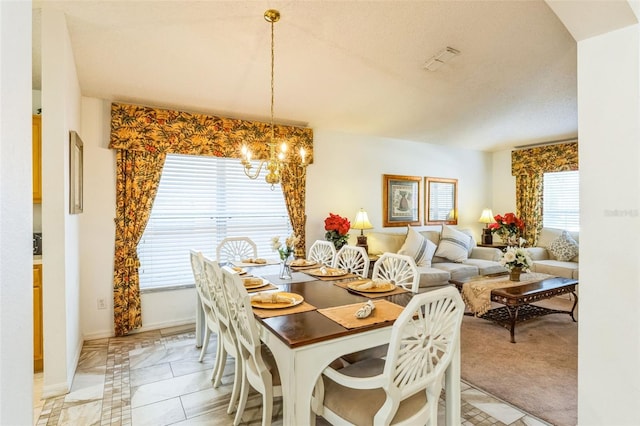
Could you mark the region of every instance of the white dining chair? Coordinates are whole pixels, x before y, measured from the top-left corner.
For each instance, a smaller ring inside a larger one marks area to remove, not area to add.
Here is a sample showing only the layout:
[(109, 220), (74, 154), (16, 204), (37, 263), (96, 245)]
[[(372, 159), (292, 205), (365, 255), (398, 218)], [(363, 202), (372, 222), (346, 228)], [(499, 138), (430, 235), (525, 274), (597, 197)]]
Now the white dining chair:
[(234, 421), (234, 426), (240, 424), (247, 400), (250, 387), (262, 394), (262, 425), (266, 426), (271, 424), (274, 397), (282, 396), (282, 389), (280, 385), (280, 377), (276, 363), (270, 351), (261, 344), (258, 328), (252, 309), (250, 298), (238, 274), (226, 265), (223, 269), (223, 282), (225, 289), (225, 295), (229, 309), (232, 327), (235, 333), (239, 354), (236, 362), (242, 362), (244, 375), (242, 381), (238, 406)]
[[(190, 261), (194, 278), (197, 293), (200, 300), (200, 306), (204, 313), (205, 333), (199, 358), (199, 362), (202, 362), (207, 350), (210, 337), (212, 332), (218, 336), (218, 320), (215, 316), (213, 304), (206, 278), (204, 270), (204, 259), (202, 253), (194, 250), (190, 250)], [(217, 343), (216, 350), (216, 354), (215, 365), (217, 365), (221, 345)], [(221, 340), (217, 337), (217, 341)]]
[(386, 358), (374, 358), (361, 361), (338, 370), (329, 367), (324, 370), (322, 376), (322, 385), (316, 384), (313, 411), (332, 424), (369, 425), (437, 425), (439, 399), (445, 373), (459, 347), (460, 328), (464, 311), (464, 304), (458, 291), (451, 286), (430, 292), (415, 295), (394, 323)]
[(257, 258), (257, 246), (249, 237), (228, 237), (223, 239), (216, 249), (216, 258), (219, 264), (225, 264), (234, 261), (240, 261), (247, 258)]
[(411, 256), (392, 253), (383, 253), (376, 262), (372, 274), (372, 279), (383, 280), (391, 282), (396, 285), (406, 289), (414, 293), (418, 293), (420, 276), (414, 260)]
[(203, 256), (205, 276), (209, 287), (209, 292), (213, 309), (213, 315), (217, 323), (218, 331), (218, 343), (219, 348), (217, 352), (214, 369), (212, 375), (213, 387), (216, 388), (220, 386), (228, 355), (235, 359), (234, 379), (232, 391), (227, 413), (230, 414), (234, 412), (240, 391), (240, 385), (243, 376), (242, 363), (239, 358), (235, 333), (232, 328), (227, 302), (224, 295), (223, 274), (217, 262)]
[(310, 248), (309, 252), (308, 259), (328, 266), (332, 265), (336, 254), (336, 250), (334, 244), (328, 241), (320, 240), (316, 240)]
[(333, 262), (333, 267), (345, 270), (363, 277), (367, 277), (369, 269), (370, 260), (366, 251), (363, 247), (358, 246), (344, 245), (337, 253)]

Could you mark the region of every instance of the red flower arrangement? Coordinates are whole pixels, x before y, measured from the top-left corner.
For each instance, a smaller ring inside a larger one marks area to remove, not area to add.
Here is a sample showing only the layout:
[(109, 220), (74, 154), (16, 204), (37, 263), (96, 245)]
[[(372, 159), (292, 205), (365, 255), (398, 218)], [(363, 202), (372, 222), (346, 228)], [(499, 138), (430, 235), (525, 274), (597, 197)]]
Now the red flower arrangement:
[(507, 213), (503, 216), (499, 215), (494, 216), (495, 223), (489, 224), (488, 227), (492, 232), (498, 234), (502, 240), (506, 242), (509, 239), (517, 239), (524, 230), (524, 223), (513, 213)]
[(348, 232), (350, 228), (350, 221), (346, 218), (330, 213), (324, 222), (326, 231), (325, 236), (326, 240), (331, 241), (338, 250), (347, 243), (348, 237)]

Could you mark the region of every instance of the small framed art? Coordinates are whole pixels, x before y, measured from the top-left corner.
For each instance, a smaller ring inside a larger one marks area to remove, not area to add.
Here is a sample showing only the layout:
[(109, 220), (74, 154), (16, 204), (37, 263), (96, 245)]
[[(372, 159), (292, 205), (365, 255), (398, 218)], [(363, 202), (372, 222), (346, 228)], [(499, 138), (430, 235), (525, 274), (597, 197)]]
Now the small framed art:
[(69, 150), (70, 154), (69, 171), (69, 214), (78, 214), (83, 212), (83, 143), (79, 135), (74, 131), (70, 131), (70, 137)]
[(385, 175), (383, 177), (383, 226), (388, 227), (414, 225), (420, 225), (421, 209), (422, 177), (397, 175)]

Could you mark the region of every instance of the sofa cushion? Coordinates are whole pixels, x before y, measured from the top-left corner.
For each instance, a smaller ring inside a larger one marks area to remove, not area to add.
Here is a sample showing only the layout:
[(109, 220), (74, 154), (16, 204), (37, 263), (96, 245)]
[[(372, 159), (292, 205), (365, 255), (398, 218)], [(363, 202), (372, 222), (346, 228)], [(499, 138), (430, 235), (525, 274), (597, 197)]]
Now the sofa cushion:
[(436, 249), (436, 245), (415, 230), (409, 226), (406, 239), (404, 243), (398, 252), (398, 254), (407, 255), (415, 259), (416, 266), (431, 266), (431, 261)]
[(500, 273), (506, 271), (506, 268), (499, 263), (495, 261), (489, 260), (477, 259), (469, 258), (462, 263), (468, 265), (475, 266), (478, 270), (478, 275), (486, 275)]
[(577, 255), (579, 250), (577, 242), (569, 235), (567, 231), (562, 231), (561, 235), (554, 239), (548, 247), (549, 252), (559, 261), (569, 261)]
[(441, 263), (433, 264), (434, 268), (440, 269), (449, 273), (451, 278), (455, 280), (459, 280), (479, 275), (478, 267), (474, 265), (461, 263), (447, 262), (443, 262)]
[(531, 269), (534, 272), (543, 273), (555, 276), (567, 278), (578, 279), (579, 275), (579, 264), (575, 262), (570, 262), (554, 260), (541, 260), (539, 261), (535, 261)]
[(447, 285), (450, 278), (450, 273), (444, 270), (436, 268), (430, 267), (417, 267), (420, 276), (419, 285), (420, 288), (441, 286), (443, 285)]
[(440, 240), (435, 255), (436, 256), (444, 258), (454, 262), (461, 262), (467, 259), (469, 254), (470, 236), (449, 226), (443, 225)]
[(406, 239), (406, 234), (375, 232), (366, 233), (369, 254), (378, 255), (382, 254), (386, 252), (396, 253), (399, 251)]

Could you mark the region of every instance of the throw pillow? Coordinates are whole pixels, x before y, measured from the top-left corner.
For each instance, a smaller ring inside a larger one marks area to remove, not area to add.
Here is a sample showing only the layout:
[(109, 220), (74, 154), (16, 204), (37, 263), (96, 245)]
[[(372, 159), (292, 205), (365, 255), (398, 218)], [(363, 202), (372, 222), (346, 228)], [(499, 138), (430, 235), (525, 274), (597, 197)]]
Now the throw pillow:
[(472, 231), (468, 229), (464, 229), (460, 230), (460, 231), (468, 235), (469, 235), (470, 239), (468, 247), (468, 256), (471, 256), (473, 249), (477, 244)]
[(431, 261), (436, 249), (436, 245), (409, 226), (407, 236), (405, 242), (398, 252), (398, 254), (407, 255), (413, 257), (417, 266), (424, 266), (428, 267), (431, 266)]
[(571, 237), (567, 231), (562, 231), (562, 234), (552, 241), (548, 248), (549, 252), (559, 261), (568, 261), (577, 255), (579, 251), (579, 247), (577, 242)]
[(464, 233), (448, 226), (443, 225), (441, 234), (441, 238), (435, 254), (437, 256), (445, 258), (451, 261), (460, 263), (467, 259), (469, 254), (469, 247), (471, 243), (471, 237)]

